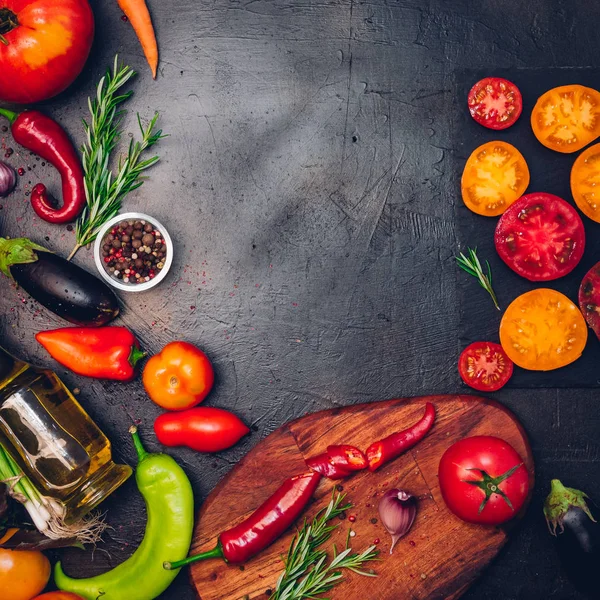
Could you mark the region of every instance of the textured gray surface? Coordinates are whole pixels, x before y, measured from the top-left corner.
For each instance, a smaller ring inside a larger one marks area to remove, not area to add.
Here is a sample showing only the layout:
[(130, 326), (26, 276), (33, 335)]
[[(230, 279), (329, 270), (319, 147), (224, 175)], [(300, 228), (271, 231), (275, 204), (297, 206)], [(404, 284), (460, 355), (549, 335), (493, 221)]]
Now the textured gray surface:
[[(93, 2), (98, 31), (93, 54), (82, 77), (72, 89), (43, 107), (81, 141), (86, 98), (116, 51), (140, 71), (129, 108), (147, 118), (158, 109), (167, 138), (158, 147), (163, 159), (140, 190), (127, 199), (126, 208), (154, 214), (169, 228), (176, 245), (176, 258), (166, 283), (149, 294), (125, 296), (122, 324), (135, 330), (151, 353), (177, 337), (197, 343), (213, 358), (218, 380), (207, 404), (232, 409), (256, 428), (252, 436), (230, 451), (208, 458), (183, 449), (174, 452), (194, 482), (198, 503), (251, 446), (289, 419), (323, 408), (392, 397), (461, 391), (455, 368), (460, 338), (455, 265), (456, 230), (453, 207), (458, 172), (452, 172), (452, 80), (458, 69), (593, 66), (597, 58), (597, 28), (600, 6), (589, 1), (499, 0), (482, 3), (443, 0), (359, 1), (150, 1), (159, 39), (162, 60), (157, 81), (153, 83), (129, 24), (122, 22), (115, 1)], [(496, 395), (519, 416), (530, 435), (537, 464), (538, 487), (530, 511), (514, 540), (465, 599), (578, 598), (561, 574), (539, 509), (551, 476), (600, 496), (597, 391), (550, 390), (509, 390)], [(114, 441), (116, 458), (132, 462), (133, 451), (126, 432), (130, 417), (142, 419), (142, 434), (150, 449), (158, 449), (150, 425), (159, 411), (146, 397), (139, 381), (127, 386), (84, 380), (57, 369), (71, 387), (81, 387), (81, 401)], [(144, 533), (143, 504), (131, 481), (104, 505), (114, 529), (95, 553), (65, 552), (66, 570), (81, 575), (99, 572), (127, 557)], [(64, 325), (2, 281), (0, 303), (2, 344), (39, 364), (51, 364), (32, 340), (35, 331)], [(37, 220), (24, 195), (30, 172), (0, 212), (0, 232), (10, 236), (28, 235), (65, 255), (73, 246), (73, 232)], [(163, 598), (187, 600), (195, 597), (183, 574)], [(31, 157), (15, 154), (10, 161), (16, 167), (36, 164)], [(52, 169), (37, 164), (35, 174), (56, 182)], [(75, 260), (93, 270), (91, 252), (82, 251)]]

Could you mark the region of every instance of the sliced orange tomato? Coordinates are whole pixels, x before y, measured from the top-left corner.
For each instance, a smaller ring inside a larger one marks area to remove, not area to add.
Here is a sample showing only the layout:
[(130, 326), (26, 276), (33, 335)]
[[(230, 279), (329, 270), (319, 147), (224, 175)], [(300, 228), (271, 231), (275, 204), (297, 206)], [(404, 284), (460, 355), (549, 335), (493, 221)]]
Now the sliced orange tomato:
[(531, 123), (534, 134), (540, 143), (553, 150), (564, 153), (570, 153), (578, 151), (600, 136), (600, 94), (597, 90), (579, 85), (568, 85), (554, 88), (543, 94), (538, 100), (532, 112)]
[(507, 308), (500, 325), (500, 341), (505, 352), (514, 363), (525, 369), (545, 371), (559, 368), (568, 365), (580, 357), (586, 344), (588, 332), (584, 318), (575, 304), (561, 293), (551, 289), (539, 288), (517, 297)]
[(529, 183), (530, 178), (528, 166), (522, 154), (511, 144), (501, 141), (492, 141), (479, 146), (469, 157), (465, 166), (461, 181), (462, 198), (467, 208), (476, 213), (485, 216), (497, 216), (501, 214), (524, 193)]
[(573, 165), (570, 178), (571, 190), (574, 200), (581, 211), (592, 220), (600, 223), (600, 144), (595, 144), (587, 149), (577, 157)]

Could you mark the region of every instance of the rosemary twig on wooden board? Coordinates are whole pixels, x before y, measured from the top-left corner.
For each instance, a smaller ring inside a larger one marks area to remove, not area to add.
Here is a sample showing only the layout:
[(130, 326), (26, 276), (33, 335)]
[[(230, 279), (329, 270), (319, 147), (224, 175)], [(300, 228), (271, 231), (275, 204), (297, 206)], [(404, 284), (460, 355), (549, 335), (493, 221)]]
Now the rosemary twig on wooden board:
[(331, 590), (343, 577), (342, 569), (347, 569), (363, 576), (376, 577), (375, 573), (362, 570), (366, 563), (376, 559), (378, 553), (374, 545), (359, 553), (353, 553), (349, 545), (350, 536), (348, 536), (345, 549), (340, 553), (333, 545), (333, 558), (329, 560), (327, 552), (319, 548), (330, 538), (332, 532), (340, 525), (329, 525), (328, 522), (351, 508), (352, 504), (344, 504), (345, 496), (335, 491), (329, 504), (316, 515), (310, 524), (306, 522), (293, 539), (285, 561), (285, 569), (277, 581), (276, 589), (270, 600), (300, 600), (308, 598), (315, 598)]
[(82, 149), (82, 159), (87, 206), (78, 219), (76, 226), (76, 245), (68, 258), (70, 260), (80, 248), (94, 241), (103, 224), (120, 212), (122, 199), (129, 193), (142, 185), (143, 181), (142, 172), (154, 165), (159, 159), (158, 155), (142, 160), (143, 153), (164, 137), (161, 130), (156, 130), (157, 112), (145, 128), (138, 113), (138, 122), (141, 132), (141, 141), (131, 139), (127, 155), (119, 160), (116, 176), (111, 171), (111, 159), (122, 132), (122, 123), (125, 111), (119, 107), (132, 95), (133, 91), (121, 92), (121, 88), (136, 74), (131, 67), (119, 64), (116, 55), (112, 72), (108, 71), (98, 84), (95, 98), (88, 98), (90, 122), (84, 121), (86, 141)]
[(462, 253), (456, 258), (459, 267), (470, 275), (476, 278), (481, 286), (490, 294), (496, 308), (500, 311), (500, 307), (495, 293), (492, 287), (492, 279), (491, 268), (487, 259), (485, 262), (487, 269), (487, 273), (484, 273), (481, 263), (476, 253), (477, 249), (476, 248), (472, 249), (467, 247), (468, 256)]

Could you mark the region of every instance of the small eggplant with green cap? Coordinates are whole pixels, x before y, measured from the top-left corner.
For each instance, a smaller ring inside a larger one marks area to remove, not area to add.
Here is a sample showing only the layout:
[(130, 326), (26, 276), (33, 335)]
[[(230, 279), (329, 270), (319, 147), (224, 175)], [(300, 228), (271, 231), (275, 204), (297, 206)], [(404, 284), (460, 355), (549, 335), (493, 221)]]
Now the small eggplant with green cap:
[(114, 319), (119, 313), (119, 305), (116, 295), (102, 280), (75, 264), (55, 254), (26, 238), (9, 239), (0, 237), (0, 271), (13, 280), (33, 298), (48, 309), (67, 321), (80, 326), (100, 327)]
[(130, 558), (115, 568), (101, 575), (85, 579), (74, 579), (65, 575), (60, 562), (55, 566), (54, 577), (58, 589), (77, 594), (86, 600), (154, 600), (168, 588), (180, 570), (167, 571), (163, 567), (163, 561), (173, 558), (181, 560), (187, 556), (191, 545), (194, 522), (194, 504), (192, 487), (186, 474), (173, 458), (165, 454), (149, 454), (143, 447), (136, 427), (131, 427), (131, 432), (139, 461), (136, 471), (136, 483), (146, 503), (147, 513), (147, 524), (144, 537), (139, 547)]
[(562, 565), (567, 575), (577, 589), (591, 598), (600, 598), (600, 582), (598, 576), (598, 569), (600, 565), (600, 525), (595, 518), (588, 504), (589, 497), (582, 491), (564, 486), (557, 478), (551, 481), (551, 490), (544, 504), (544, 513), (550, 532), (557, 540), (557, 547)]

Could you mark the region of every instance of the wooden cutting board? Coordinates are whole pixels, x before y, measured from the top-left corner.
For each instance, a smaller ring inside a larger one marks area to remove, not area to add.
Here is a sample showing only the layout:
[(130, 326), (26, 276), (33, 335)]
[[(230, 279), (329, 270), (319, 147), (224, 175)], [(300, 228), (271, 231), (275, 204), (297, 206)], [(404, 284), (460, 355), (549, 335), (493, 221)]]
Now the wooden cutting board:
[[(533, 489), (533, 460), (525, 432), (512, 413), (496, 402), (473, 396), (446, 395), (395, 400), (365, 404), (314, 413), (285, 425), (260, 442), (220, 483), (210, 495), (199, 512), (192, 549), (196, 553), (214, 547), (219, 533), (243, 520), (290, 476), (306, 471), (305, 458), (323, 452), (328, 445), (346, 443), (365, 449), (370, 443), (411, 425), (422, 416), (426, 401), (434, 402), (437, 413), (436, 423), (427, 437), (410, 451), (373, 474), (363, 471), (340, 483), (354, 506), (346, 515), (356, 517), (355, 522), (341, 519), (331, 542), (343, 548), (349, 528), (355, 532), (350, 545), (360, 552), (379, 538), (380, 561), (371, 564), (378, 578), (363, 577), (350, 573), (328, 596), (335, 600), (430, 600), (459, 598), (508, 540), (508, 529), (470, 525), (458, 519), (446, 508), (438, 486), (437, 469), (442, 454), (455, 440), (474, 435), (495, 435), (508, 441), (519, 453), (530, 470)], [(294, 531), (290, 532), (243, 567), (230, 566), (217, 559), (191, 565), (190, 576), (201, 600), (245, 600), (269, 597), (283, 568), (282, 557), (288, 550)], [(377, 504), (381, 494), (394, 486), (420, 497), (417, 518), (409, 534), (397, 543), (393, 555), (389, 554), (390, 538), (378, 519)], [(334, 483), (323, 479), (304, 515), (309, 519), (329, 502)]]

